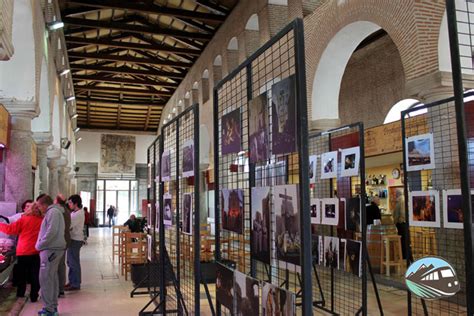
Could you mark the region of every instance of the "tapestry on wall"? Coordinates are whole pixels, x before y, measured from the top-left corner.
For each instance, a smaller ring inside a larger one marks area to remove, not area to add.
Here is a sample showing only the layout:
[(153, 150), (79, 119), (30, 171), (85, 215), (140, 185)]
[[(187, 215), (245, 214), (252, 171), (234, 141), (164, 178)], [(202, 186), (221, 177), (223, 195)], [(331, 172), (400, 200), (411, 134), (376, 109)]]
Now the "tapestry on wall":
[(115, 173), (126, 174), (135, 173), (135, 136), (116, 135), (106, 134), (101, 134), (101, 151), (99, 169), (99, 173)]

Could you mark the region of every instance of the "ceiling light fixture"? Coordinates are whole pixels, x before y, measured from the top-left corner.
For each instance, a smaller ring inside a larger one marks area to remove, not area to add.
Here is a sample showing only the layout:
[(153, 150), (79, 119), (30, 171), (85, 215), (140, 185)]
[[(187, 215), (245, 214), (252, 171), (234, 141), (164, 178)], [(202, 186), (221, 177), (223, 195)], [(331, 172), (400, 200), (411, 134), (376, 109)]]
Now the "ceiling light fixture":
[(70, 71), (70, 69), (68, 68), (66, 68), (60, 72), (59, 75), (62, 76), (63, 76), (69, 73)]
[(82, 139), (82, 137), (78, 137), (80, 138), (77, 138), (76, 142), (80, 142)]
[(74, 129), (74, 133), (77, 133), (80, 129), (81, 128), (77, 127)]
[(49, 31), (53, 31), (64, 27), (64, 23), (60, 21), (55, 21), (47, 23), (47, 27)]
[(67, 98), (66, 100), (67, 102), (75, 100), (75, 96), (74, 95), (72, 95), (68, 97)]
[(79, 116), (78, 113), (76, 113), (72, 115), (71, 118), (71, 119), (75, 119)]

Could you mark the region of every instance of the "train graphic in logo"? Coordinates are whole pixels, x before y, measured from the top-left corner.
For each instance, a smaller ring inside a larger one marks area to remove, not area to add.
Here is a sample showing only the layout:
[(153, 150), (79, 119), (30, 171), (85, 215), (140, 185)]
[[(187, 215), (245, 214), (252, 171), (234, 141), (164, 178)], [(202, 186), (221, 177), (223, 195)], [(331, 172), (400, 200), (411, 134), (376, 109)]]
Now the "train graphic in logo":
[(414, 294), (422, 299), (431, 300), (449, 297), (455, 295), (460, 289), (460, 284), (454, 269), (446, 260), (438, 257), (425, 257), (414, 262), (408, 269), (405, 275), (405, 279), (408, 289)]

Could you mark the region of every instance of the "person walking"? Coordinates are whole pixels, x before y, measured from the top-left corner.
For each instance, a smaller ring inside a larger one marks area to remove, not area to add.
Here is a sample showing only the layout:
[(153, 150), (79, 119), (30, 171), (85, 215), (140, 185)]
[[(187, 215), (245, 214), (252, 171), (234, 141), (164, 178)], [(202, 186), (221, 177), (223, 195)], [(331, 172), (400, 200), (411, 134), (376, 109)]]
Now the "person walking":
[(84, 212), (84, 218), (85, 216), (84, 226), (84, 244), (87, 245), (87, 240), (89, 236), (89, 230), (90, 218), (90, 214), (87, 207), (85, 207), (83, 208)]
[(114, 220), (114, 212), (115, 214), (114, 208), (111, 204), (107, 211), (107, 215), (109, 222), (109, 228), (113, 225), (111, 224), (115, 225)]
[(18, 241), (16, 249), (17, 262), (16, 267), (16, 271), (17, 297), (24, 297), (25, 295), (27, 280), (31, 282), (30, 298), (31, 302), (36, 302), (38, 298), (40, 286), (39, 281), (39, 276), (40, 260), (39, 253), (35, 247), (43, 218), (40, 211), (33, 207), (33, 203), (30, 199), (24, 208), (24, 214), (18, 220), (11, 224), (0, 224), (0, 232), (10, 235), (14, 235), (18, 236)]
[(82, 198), (78, 195), (71, 195), (68, 200), (68, 205), (71, 210), (71, 243), (67, 250), (67, 262), (69, 269), (68, 277), (69, 283), (65, 287), (65, 291), (71, 291), (80, 290), (81, 284), (81, 276), (80, 253), (81, 248), (84, 242), (84, 230), (83, 232), (85, 218), (83, 209), (82, 208)]
[[(66, 243), (66, 249), (69, 247), (71, 239), (70, 234), (71, 218), (71, 214), (68, 206), (67, 206), (65, 198), (62, 194), (58, 194), (55, 199), (54, 204), (60, 205), (62, 209), (65, 223), (65, 227), (64, 236)], [(60, 259), (58, 270), (59, 295), (60, 296), (65, 295), (66, 275), (66, 264), (65, 260), (66, 254), (64, 252)]]
[(45, 194), (37, 197), (36, 205), (44, 217), (35, 247), (40, 253), (40, 264), (39, 281), (41, 288), (41, 295), (43, 302), (43, 309), (38, 312), (38, 316), (53, 316), (58, 315), (57, 311), (58, 303), (58, 267), (61, 257), (64, 253), (66, 246), (66, 242), (64, 236), (65, 225), (63, 213), (59, 205), (54, 205), (51, 197)]

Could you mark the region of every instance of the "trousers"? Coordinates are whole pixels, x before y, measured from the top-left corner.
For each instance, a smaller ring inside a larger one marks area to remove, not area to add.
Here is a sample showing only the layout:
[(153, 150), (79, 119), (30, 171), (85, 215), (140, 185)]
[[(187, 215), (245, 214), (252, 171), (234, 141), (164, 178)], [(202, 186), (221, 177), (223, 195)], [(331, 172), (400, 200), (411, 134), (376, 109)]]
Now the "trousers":
[(64, 292), (64, 287), (66, 283), (66, 266), (65, 259), (66, 255), (65, 253), (61, 256), (60, 261), (58, 267), (58, 282), (59, 286), (58, 288), (60, 293), (63, 292)]
[(68, 278), (70, 286), (76, 288), (80, 288), (81, 284), (81, 275), (80, 254), (80, 250), (83, 244), (83, 241), (71, 240), (70, 244), (67, 250), (67, 264), (69, 268)]
[(17, 297), (24, 297), (28, 280), (31, 284), (30, 298), (34, 301), (36, 301), (38, 297), (38, 293), (40, 288), (39, 279), (40, 259), (40, 255), (27, 255), (23, 256), (17, 256)]
[(52, 313), (57, 309), (58, 303), (58, 289), (59, 291), (58, 282), (58, 266), (61, 258), (64, 254), (64, 250), (44, 250), (40, 252), (40, 262), (39, 281), (41, 288), (41, 294), (44, 305), (44, 309)]

